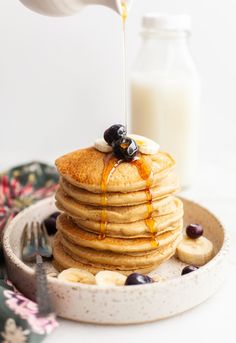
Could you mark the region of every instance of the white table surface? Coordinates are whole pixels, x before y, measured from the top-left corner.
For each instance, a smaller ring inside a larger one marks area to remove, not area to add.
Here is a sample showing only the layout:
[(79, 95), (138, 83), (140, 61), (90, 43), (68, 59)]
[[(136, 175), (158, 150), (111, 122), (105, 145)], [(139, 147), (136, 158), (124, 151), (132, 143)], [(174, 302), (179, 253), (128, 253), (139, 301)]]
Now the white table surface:
[(236, 325), (235, 319), (236, 299), (236, 232), (235, 228), (236, 218), (236, 198), (235, 167), (226, 169), (217, 165), (210, 165), (202, 170), (194, 187), (183, 192), (182, 195), (195, 201), (205, 206), (218, 216), (228, 230), (231, 243), (231, 250), (229, 260), (229, 269), (228, 278), (220, 290), (214, 296), (204, 303), (197, 307), (180, 315), (157, 322), (140, 325), (114, 326), (102, 326), (80, 323), (59, 319), (59, 328), (46, 338), (45, 343), (84, 342), (89, 343), (98, 342), (107, 343), (130, 342), (132, 339), (134, 343), (147, 341), (147, 343), (162, 342), (169, 343), (173, 342), (178, 343), (198, 343), (213, 342), (234, 343), (236, 339), (235, 329)]

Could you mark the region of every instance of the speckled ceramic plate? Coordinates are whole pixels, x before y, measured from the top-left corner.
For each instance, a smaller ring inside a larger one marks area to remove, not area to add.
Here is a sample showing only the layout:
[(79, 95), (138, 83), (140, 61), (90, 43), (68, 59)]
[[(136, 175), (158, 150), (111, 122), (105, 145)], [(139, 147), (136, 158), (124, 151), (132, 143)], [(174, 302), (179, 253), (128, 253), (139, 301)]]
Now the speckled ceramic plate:
[[(201, 223), (205, 230), (205, 235), (213, 242), (215, 254), (211, 261), (197, 271), (184, 276), (180, 276), (184, 264), (173, 258), (158, 268), (156, 272), (167, 279), (157, 283), (138, 286), (106, 287), (70, 283), (66, 283), (49, 276), (48, 281), (54, 308), (59, 316), (70, 319), (79, 321), (102, 324), (123, 324), (147, 322), (172, 316), (187, 310), (201, 303), (215, 293), (224, 280), (225, 267), (228, 250), (228, 241), (223, 227), (217, 218), (207, 210), (197, 204), (183, 199), (185, 211), (185, 225), (189, 223)], [(17, 215), (5, 230), (3, 244), (7, 267), (9, 277), (20, 291), (33, 300), (35, 296), (35, 281), (33, 268), (22, 262), (20, 256), (22, 231), (25, 223), (35, 220), (41, 221), (55, 210), (54, 199), (48, 198), (37, 203)], [(47, 264), (47, 272), (52, 271), (52, 266)]]

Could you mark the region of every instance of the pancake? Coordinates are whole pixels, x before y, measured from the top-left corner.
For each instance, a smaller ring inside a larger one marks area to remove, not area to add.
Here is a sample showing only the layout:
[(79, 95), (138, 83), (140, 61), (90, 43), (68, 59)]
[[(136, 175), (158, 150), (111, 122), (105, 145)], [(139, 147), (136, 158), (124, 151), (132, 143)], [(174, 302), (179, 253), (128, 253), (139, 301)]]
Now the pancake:
[(178, 227), (173, 227), (173, 229), (160, 235), (156, 236), (156, 238), (146, 238), (124, 239), (110, 237), (106, 237), (102, 240), (98, 239), (98, 235), (85, 231), (81, 229), (66, 215), (62, 213), (57, 219), (57, 227), (59, 231), (66, 239), (75, 244), (79, 244), (81, 246), (90, 248), (98, 250), (107, 250), (120, 253), (127, 252), (137, 252), (154, 250), (158, 247), (161, 247), (171, 243), (181, 234), (182, 230), (182, 224)]
[(118, 271), (128, 275), (134, 272), (146, 274), (174, 255), (177, 246), (182, 237), (183, 221), (183, 208), (182, 201), (172, 195), (179, 189), (179, 182), (174, 170), (175, 162), (171, 156), (164, 152), (159, 152), (153, 155), (144, 155), (139, 153), (133, 161), (128, 162), (120, 161), (111, 153), (105, 154), (91, 147), (67, 154), (57, 159), (56, 164), (60, 177), (60, 185), (56, 194), (56, 206), (64, 212), (57, 219), (57, 227), (58, 231), (53, 240), (53, 263), (59, 271), (73, 267), (83, 269), (95, 274), (102, 270)]
[[(135, 205), (145, 203), (147, 200), (147, 195), (145, 190), (141, 190), (141, 191), (122, 193), (121, 192), (117, 193), (114, 192), (106, 193), (106, 206), (124, 206)], [(65, 178), (61, 178), (60, 185), (64, 192), (77, 201), (84, 204), (101, 206), (102, 202), (101, 194), (89, 192), (81, 188), (76, 187), (68, 182)], [(154, 200), (159, 199), (174, 193), (179, 190), (179, 182), (177, 177), (175, 173), (170, 172), (167, 176), (158, 182), (156, 186), (151, 188), (152, 199)]]
[[(123, 224), (115, 224), (109, 223), (106, 225), (106, 229), (105, 233), (106, 237), (123, 238), (133, 239), (138, 238), (149, 238), (153, 237), (153, 233), (145, 222), (146, 221), (138, 221), (133, 223)], [(173, 227), (180, 225), (182, 222), (182, 217), (181, 212), (172, 218), (171, 219), (171, 215), (167, 216), (159, 217), (159, 218), (168, 217), (161, 222), (159, 227), (156, 223), (155, 231), (156, 229), (155, 234), (161, 234), (172, 230)], [(72, 219), (78, 227), (86, 231), (99, 235), (101, 232), (101, 227), (100, 223), (94, 222), (92, 224), (97, 224), (96, 229), (90, 229), (83, 226), (83, 222), (75, 218), (71, 217)], [(158, 217), (152, 219), (157, 223), (158, 223)], [(138, 227), (138, 223), (143, 226)]]
[[(67, 211), (77, 217), (94, 221), (101, 221), (102, 216), (104, 216), (104, 208), (95, 206), (87, 205), (79, 203), (69, 196), (64, 193), (60, 187), (56, 194), (56, 200), (60, 208), (61, 205), (67, 213)], [(140, 205), (117, 207), (106, 207), (105, 212), (107, 222), (118, 223), (127, 223), (145, 219), (149, 218), (149, 214), (147, 204), (140, 204)], [(180, 200), (172, 196), (169, 196), (152, 202), (152, 217), (166, 215), (175, 212), (180, 205)]]
[(120, 253), (116, 253), (108, 251), (101, 251), (83, 247), (72, 243), (66, 239), (62, 236), (60, 239), (62, 245), (65, 252), (72, 256), (77, 256), (77, 260), (83, 263), (91, 263), (94, 265), (110, 265), (120, 267), (123, 269), (136, 268), (142, 268), (146, 266), (150, 266), (152, 264), (157, 264), (162, 262), (163, 258), (167, 255), (175, 250), (182, 237), (180, 234), (172, 243), (165, 246), (157, 249), (149, 253), (143, 252), (143, 254), (135, 255), (130, 255)]
[[(94, 193), (101, 193), (101, 189), (102, 177), (104, 169), (106, 154), (99, 151), (92, 147), (90, 147), (67, 154), (57, 159), (56, 164), (59, 174), (71, 184)], [(122, 162), (115, 170), (107, 185), (106, 192), (128, 192), (142, 190), (146, 190), (146, 182), (139, 173), (138, 169), (134, 163), (126, 162)], [(139, 155), (142, 160), (145, 164), (153, 173), (152, 187), (153, 186), (157, 185), (159, 181), (167, 175), (175, 166), (175, 160), (168, 154), (163, 152), (159, 152), (154, 155)]]
[[(108, 270), (119, 271), (125, 275), (129, 275), (134, 272), (145, 274), (149, 273), (157, 267), (157, 265), (152, 265), (144, 267), (145, 268), (129, 269), (123, 270), (121, 266), (114, 266), (113, 269), (111, 265), (95, 265), (83, 263), (79, 261), (77, 256), (72, 256), (73, 254), (70, 255), (65, 252), (62, 245), (60, 241), (60, 236), (56, 235), (54, 239), (53, 250), (53, 256), (54, 258), (53, 263), (55, 268), (59, 271), (69, 268), (77, 268), (86, 270), (94, 274), (98, 273), (100, 271), (104, 270)], [(170, 253), (163, 258), (162, 263), (170, 258), (174, 255), (173, 248)]]
[[(150, 229), (145, 220), (142, 220), (129, 223), (112, 223), (108, 222), (106, 226), (106, 236), (112, 237), (123, 238), (132, 238), (151, 237)], [(153, 222), (157, 223), (154, 227), (157, 233), (163, 233), (170, 230), (172, 225), (173, 224), (181, 220), (183, 216), (183, 207), (182, 202), (179, 202), (177, 208), (173, 213), (166, 215), (153, 217)], [(101, 226), (100, 222), (93, 221), (79, 218), (74, 216), (72, 212), (66, 211), (67, 213), (78, 226), (83, 229), (87, 231), (99, 234), (101, 230)], [(57, 203), (57, 207), (62, 211), (65, 212), (65, 208)]]

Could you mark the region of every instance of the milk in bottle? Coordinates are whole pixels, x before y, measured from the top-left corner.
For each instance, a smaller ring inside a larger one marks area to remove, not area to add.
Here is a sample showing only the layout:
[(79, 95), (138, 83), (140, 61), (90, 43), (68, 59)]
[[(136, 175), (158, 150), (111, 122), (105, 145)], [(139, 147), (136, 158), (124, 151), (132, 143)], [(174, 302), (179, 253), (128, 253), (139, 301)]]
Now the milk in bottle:
[(198, 123), (200, 100), (200, 84), (197, 71), (188, 47), (188, 40), (191, 25), (189, 16), (185, 15), (172, 16), (153, 13), (143, 17), (143, 44), (134, 69), (132, 74), (131, 93), (131, 128), (133, 132), (149, 137), (158, 142), (163, 150), (168, 151), (174, 156), (177, 162), (177, 169), (181, 179), (182, 186), (190, 186), (196, 173), (197, 167)]

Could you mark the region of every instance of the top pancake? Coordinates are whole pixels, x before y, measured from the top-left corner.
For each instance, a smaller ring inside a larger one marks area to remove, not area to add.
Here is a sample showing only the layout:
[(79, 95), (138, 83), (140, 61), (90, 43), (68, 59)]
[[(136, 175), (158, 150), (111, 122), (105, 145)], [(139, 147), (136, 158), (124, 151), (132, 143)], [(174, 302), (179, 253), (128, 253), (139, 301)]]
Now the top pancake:
[[(101, 152), (92, 147), (90, 147), (67, 154), (61, 157), (56, 160), (56, 165), (59, 173), (71, 184), (91, 192), (98, 193), (102, 192), (101, 188), (102, 178), (105, 163), (104, 160), (107, 154)], [(137, 168), (134, 164), (127, 162), (123, 162), (116, 168), (107, 185), (106, 191), (109, 192), (125, 192), (124, 193), (146, 189), (146, 181), (141, 176)], [(160, 152), (154, 155), (146, 155), (140, 154), (140, 156), (149, 169), (153, 172), (152, 188), (154, 186), (174, 168), (175, 162), (169, 154), (162, 152)]]

